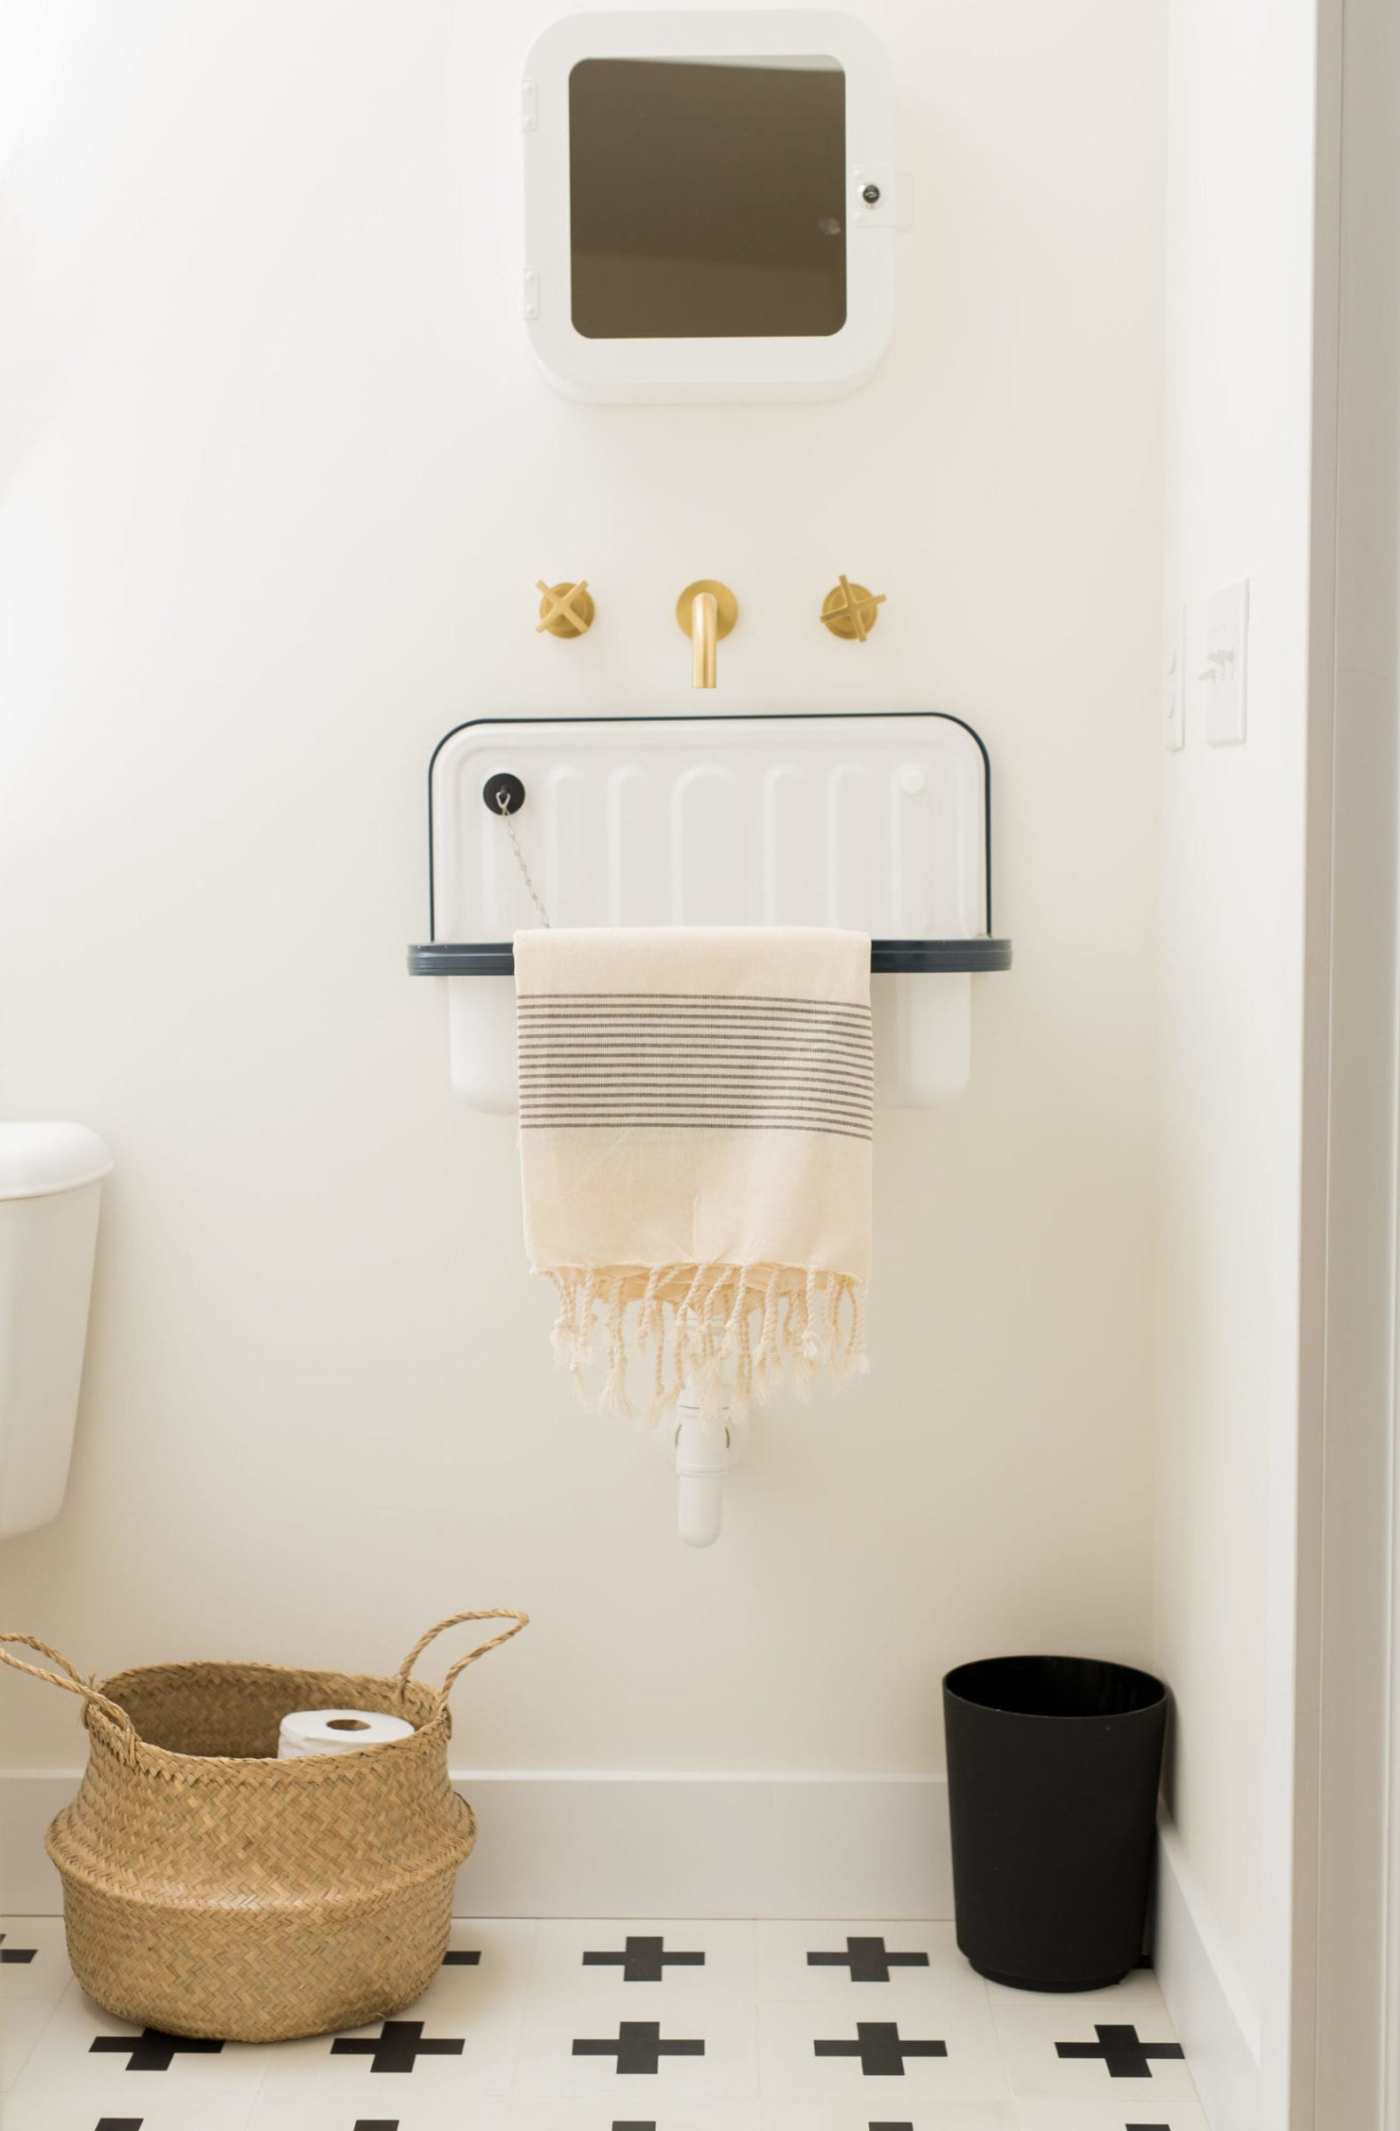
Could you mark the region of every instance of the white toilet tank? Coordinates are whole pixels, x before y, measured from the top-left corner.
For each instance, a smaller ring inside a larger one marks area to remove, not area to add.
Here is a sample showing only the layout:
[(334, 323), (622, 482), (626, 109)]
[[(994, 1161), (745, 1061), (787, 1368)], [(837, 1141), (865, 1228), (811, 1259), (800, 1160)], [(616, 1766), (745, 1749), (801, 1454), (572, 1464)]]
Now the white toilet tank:
[(45, 1523), (58, 1513), (66, 1488), (83, 1362), (102, 1179), (112, 1167), (112, 1157), (96, 1132), (72, 1123), (0, 1123), (0, 1537), (10, 1537)]

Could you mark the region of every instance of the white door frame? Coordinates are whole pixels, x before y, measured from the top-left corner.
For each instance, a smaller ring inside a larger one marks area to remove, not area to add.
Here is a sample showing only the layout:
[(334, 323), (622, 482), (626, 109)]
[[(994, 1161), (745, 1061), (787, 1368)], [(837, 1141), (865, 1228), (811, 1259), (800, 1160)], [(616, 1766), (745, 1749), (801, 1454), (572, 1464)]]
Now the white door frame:
[(1288, 2122), (1292, 2131), (1400, 2131), (1400, 1882), (1400, 1701), (1392, 1689), (1397, 1627), (1393, 1534), (1400, 1527), (1395, 1356), (1397, 1204), (1400, 1200), (1396, 1022), (1400, 889), (1397, 849), (1400, 689), (1396, 644), (1400, 583), (1400, 35), (1393, 0), (1322, 0), (1319, 9), (1314, 311), (1313, 539), (1310, 632), (1302, 1292), (1294, 1664), (1295, 1712)]

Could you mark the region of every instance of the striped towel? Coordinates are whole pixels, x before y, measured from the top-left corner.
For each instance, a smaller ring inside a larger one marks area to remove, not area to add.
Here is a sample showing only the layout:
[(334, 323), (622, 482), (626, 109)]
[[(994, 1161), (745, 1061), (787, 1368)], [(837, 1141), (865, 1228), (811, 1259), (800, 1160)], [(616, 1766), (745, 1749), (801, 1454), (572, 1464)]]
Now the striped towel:
[(529, 930), (514, 937), (525, 1238), (532, 1269), (553, 1278), (562, 1299), (554, 1346), (590, 1405), (626, 1412), (630, 1377), (646, 1372), (645, 1405), (653, 1417), (689, 1384), (707, 1407), (744, 1408), (785, 1380), (801, 1388), (863, 1367), (863, 1303), (870, 1258), (873, 1071), (867, 936), (814, 929)]

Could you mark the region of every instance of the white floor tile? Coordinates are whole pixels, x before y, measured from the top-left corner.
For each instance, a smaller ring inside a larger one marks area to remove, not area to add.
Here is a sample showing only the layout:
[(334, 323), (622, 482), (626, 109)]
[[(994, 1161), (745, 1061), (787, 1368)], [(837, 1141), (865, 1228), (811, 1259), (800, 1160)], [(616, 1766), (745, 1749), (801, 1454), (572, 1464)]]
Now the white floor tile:
[(397, 2113), (395, 2103), (410, 2095), (416, 2100), (503, 2094), (510, 2084), (522, 2011), (522, 1999), (510, 1993), (484, 1995), (470, 2010), (453, 1997), (471, 1986), (440, 1984), (389, 2022), (376, 2022), (339, 2034), (280, 2044), (266, 2073), (264, 2096), (278, 2101), (289, 2089), (337, 2098), (351, 2116), (392, 2117)]
[(880, 2008), (905, 1998), (918, 2003), (934, 1997), (944, 2003), (985, 2005), (986, 1985), (957, 1950), (952, 1924), (763, 1922), (755, 1924), (759, 2001), (805, 2002), (842, 2008), (858, 2006), (860, 2018), (883, 2018)]
[(543, 1922), (538, 1926), (532, 1987), (546, 1996), (611, 1999), (620, 1993), (629, 2005), (645, 2008), (639, 2017), (652, 2017), (655, 2008), (716, 1996), (753, 1998), (755, 1989), (755, 1925), (740, 1921), (580, 1921)]
[(867, 2103), (863, 2098), (858, 2106), (764, 2102), (762, 2110), (760, 2131), (865, 2131), (868, 2124), (911, 2127), (911, 2131), (1021, 2131), (1020, 2120), (1011, 2101), (973, 2101), (943, 2100), (915, 2105), (896, 2100), (880, 2099)]
[[(1134, 2067), (1132, 2076), (1114, 2074), (1109, 2057), (1079, 2052), (1112, 2050), (1117, 2039), (1110, 2031), (1123, 2028), (1144, 2045), (1172, 2045), (1177, 2041), (1156, 1981), (1149, 1971), (1138, 1971), (1111, 1991), (1062, 1995), (1020, 1992), (989, 1985), (989, 1997), (1008, 2075), (1016, 2096), (1055, 2100), (1112, 2098), (1115, 2106), (1120, 2095), (1135, 2105), (1165, 2095), (1187, 2101), (1194, 2099), (1194, 2088), (1184, 2059), (1149, 2056), (1145, 2066)], [(1158, 2120), (1149, 2106), (1140, 2117), (1147, 2124)], [(1072, 2045), (1075, 2055), (1061, 2056), (1058, 2044)]]
[(347, 2107), (346, 2099), (319, 2096), (297, 2089), (282, 2090), (273, 2085), (257, 2098), (246, 2131), (356, 2131), (356, 2126), (395, 2125), (397, 2131), (510, 2131), (510, 2106), (504, 2099), (456, 2094), (376, 2096), (371, 2105)]
[(428, 1991), (401, 2015), (429, 2021), (444, 2019), (460, 2028), (460, 2022), (493, 2023), (501, 2019), (518, 2019), (531, 1987), (537, 1928), (533, 1921), (454, 1921), (451, 1928), (447, 1958)]
[(43, 2031), (71, 1983), (63, 1924), (57, 1917), (36, 1918), (0, 1918), (0, 1954), (9, 1957), (0, 1961), (0, 2093), (12, 2086), (24, 2070)]
[[(627, 1985), (617, 1985), (609, 1998), (591, 1994), (534, 2001), (529, 2010), (517, 2060), (517, 2090), (606, 2101), (621, 2121), (653, 2119), (663, 2103), (668, 2120), (674, 2105), (699, 2106), (757, 2095), (755, 2009), (751, 1998), (695, 1997), (672, 2009), (658, 1997), (639, 2008)], [(647, 2062), (653, 2038), (659, 2045), (655, 2071), (618, 2069), (629, 2062)], [(576, 2052), (576, 2041), (608, 2045), (599, 2051)], [(665, 2044), (703, 2044), (701, 2051), (666, 2049)]]
[[(811, 2101), (869, 2108), (868, 2117), (905, 2121), (919, 2108), (943, 2101), (1008, 2099), (993, 2025), (985, 2006), (971, 2006), (954, 2018), (911, 2016), (906, 2005), (884, 2011), (856, 2009), (847, 2014), (831, 2007), (797, 2003), (759, 2007), (761, 2093), (766, 2101)], [(944, 2055), (903, 2046), (942, 2043)], [(816, 2049), (817, 2041), (839, 2045), (839, 2054)]]
[(1111, 2082), (1116, 2090), (1111, 2098), (1050, 2101), (1020, 2100), (1015, 2131), (1126, 2131), (1191, 2131), (1210, 2131), (1205, 2117), (1194, 2095), (1165, 2095), (1137, 2091), (1145, 2082)]
[[(212, 2094), (186, 2099), (131, 2097), (121, 2092), (104, 2097), (97, 2115), (93, 2100), (72, 2092), (56, 2095), (27, 2088), (6, 2099), (3, 2118), (4, 2131), (96, 2131), (124, 2131), (128, 2125), (141, 2131), (263, 2131), (252, 2097)], [(459, 2131), (459, 2124), (443, 2127), (443, 2131)]]
[[(101, 2116), (142, 2117), (154, 2110), (182, 2112), (192, 2128), (207, 2123), (212, 2131), (229, 2131), (245, 2122), (262, 2077), (267, 2050), (227, 2042), (219, 2051), (176, 2050), (166, 2070), (131, 2068), (142, 2030), (105, 2013), (71, 1981), (5, 2104), (4, 2131), (15, 2125), (55, 2126), (62, 2116), (91, 2110), (90, 2131)], [(134, 2047), (94, 2051), (93, 2042), (110, 2038)]]
[[(1072, 2097), (1101, 2101), (1111, 2094), (1116, 2107), (1120, 2095), (1133, 2111), (1132, 2119), (1150, 2123), (1161, 2120), (1161, 2102), (1194, 2100), (1194, 2086), (1187, 2065), (1181, 2060), (1154, 2060), (1146, 2077), (1112, 2077), (1103, 2061), (1067, 2060), (1058, 2057), (1053, 2044), (1012, 2046), (1005, 2051), (1005, 2071), (1017, 2099), (1059, 2100)], [(1071, 2029), (1064, 2039), (1094, 2041), (1092, 2028), (1086, 2034)], [(1141, 2038), (1152, 2042), (1165, 2039), (1156, 2032)]]
[(535, 2097), (517, 2092), (504, 2102), (489, 2104), (488, 2112), (452, 2126), (452, 2131), (611, 2131), (612, 2125), (656, 2125), (659, 2131), (761, 2131), (757, 2100), (726, 2098), (719, 2113), (713, 2106), (664, 2103), (627, 2098), (605, 2102), (565, 2097)]

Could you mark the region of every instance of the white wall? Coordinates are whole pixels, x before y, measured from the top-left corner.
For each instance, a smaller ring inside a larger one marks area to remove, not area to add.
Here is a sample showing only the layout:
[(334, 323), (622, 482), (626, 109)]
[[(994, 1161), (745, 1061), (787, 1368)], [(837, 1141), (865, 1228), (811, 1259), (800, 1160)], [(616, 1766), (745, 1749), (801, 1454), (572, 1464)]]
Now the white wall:
[[(1197, 2029), (1195, 2002), (1177, 2004), (1221, 2130), (1283, 2124), (1289, 1938), (1295, 1509), (1297, 1469), (1311, 397), (1315, 6), (1279, 7), (1270, 0), (1173, 0), (1170, 37), (1166, 496), (1170, 635), (1185, 603), (1198, 620), (1208, 593), (1245, 575), (1251, 580), (1247, 745), (1212, 750), (1190, 708), (1186, 751), (1162, 758), (1159, 1056), (1162, 1101), (1163, 1227), (1158, 1281), (1160, 1434), (1157, 1474), (1157, 1652), (1177, 1699), (1167, 1860), (1233, 2018), (1232, 2037)], [(1204, 663), (1199, 627), (1188, 630), (1188, 671)]]
[[(380, 0), (34, 0), (6, 12), (16, 137), (7, 164), (2, 804), (6, 1112), (86, 1119), (115, 1149), (72, 1494), (61, 1519), (0, 1558), (2, 1612), (97, 1669), (194, 1652), (388, 1666), (427, 1621), (468, 1603), (523, 1603), (537, 1625), (459, 1691), (458, 1758), (476, 1766), (922, 1771), (941, 1765), (938, 1675), (959, 1657), (1033, 1643), (1142, 1659), (1150, 1653), (1151, 951), (1157, 785), (1162, 11), (1120, 0), (888, 0), (863, 10), (893, 46), (914, 208), (892, 357), (864, 393), (831, 407), (635, 410), (567, 405), (536, 374), (517, 317), (515, 77), (554, 0), (507, 8)], [(745, 625), (723, 649), (718, 708), (945, 707), (982, 729), (997, 771), (998, 918), (1017, 938), (1015, 973), (979, 984), (972, 1091), (946, 1113), (881, 1119), (872, 1378), (840, 1403), (765, 1420), (716, 1553), (677, 1546), (664, 1448), (574, 1411), (548, 1356), (549, 1299), (524, 1274), (512, 1129), (448, 1098), (443, 999), (403, 967), (425, 924), (424, 768), (439, 733), (472, 713), (690, 707), (687, 654), (671, 615), (679, 586), (712, 571), (736, 586)], [(77, 1760), (74, 1715), (57, 1694), (6, 1680), (3, 1759), (13, 1766)], [(839, 646), (816, 626), (816, 602), (843, 568), (889, 595), (871, 645)], [(581, 645), (534, 636), (534, 579), (586, 574), (601, 618)]]

